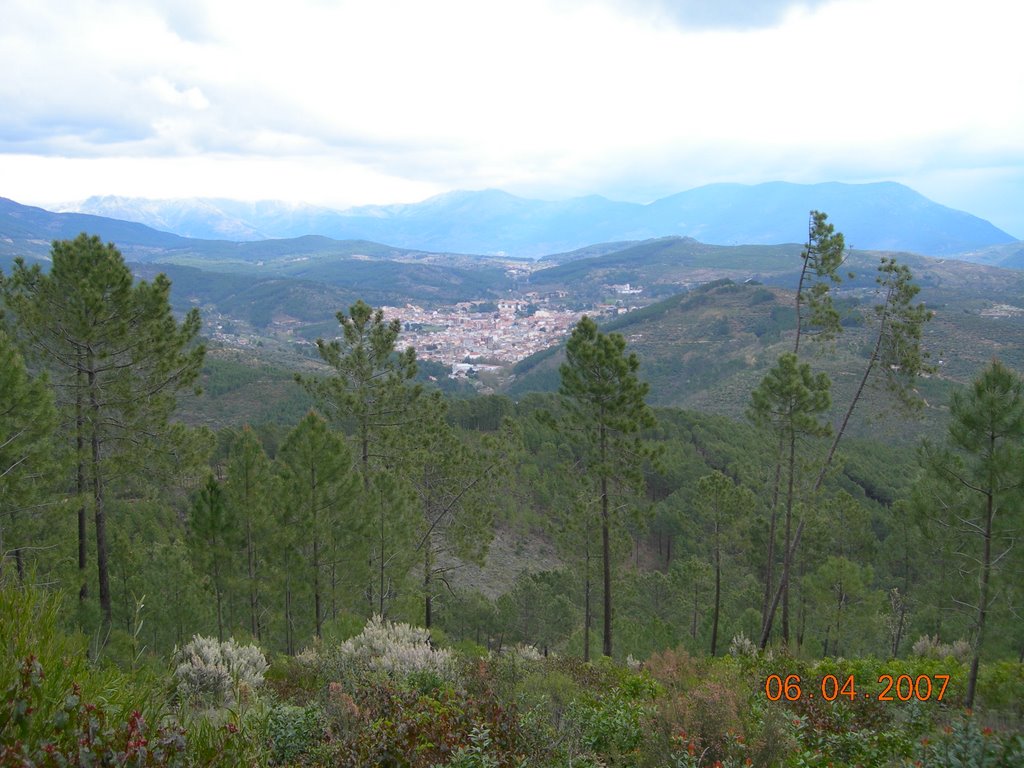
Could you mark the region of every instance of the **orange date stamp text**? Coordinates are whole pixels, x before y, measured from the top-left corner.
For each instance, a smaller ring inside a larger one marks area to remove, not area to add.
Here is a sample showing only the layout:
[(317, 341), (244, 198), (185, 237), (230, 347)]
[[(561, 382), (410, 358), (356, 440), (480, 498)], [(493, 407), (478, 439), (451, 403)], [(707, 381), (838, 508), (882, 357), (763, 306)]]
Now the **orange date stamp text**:
[(871, 692), (858, 688), (853, 675), (841, 676), (826, 674), (820, 678), (806, 679), (796, 674), (785, 675), (771, 674), (765, 679), (764, 692), (769, 701), (787, 701), (791, 702), (819, 698), (829, 702), (839, 700), (872, 699), (883, 702), (908, 702), (912, 700), (923, 701), (942, 701), (950, 680), (950, 675), (942, 674), (912, 676), (905, 674), (894, 676), (886, 673), (878, 676), (877, 683), (879, 690)]

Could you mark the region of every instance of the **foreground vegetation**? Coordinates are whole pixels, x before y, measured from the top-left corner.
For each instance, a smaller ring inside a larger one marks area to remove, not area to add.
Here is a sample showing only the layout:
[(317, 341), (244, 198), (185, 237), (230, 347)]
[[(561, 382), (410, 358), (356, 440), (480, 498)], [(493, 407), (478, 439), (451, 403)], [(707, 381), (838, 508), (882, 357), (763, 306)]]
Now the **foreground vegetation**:
[[(697, 658), (682, 650), (656, 652), (644, 664), (586, 663), (572, 656), (541, 655), (526, 645), (496, 653), (466, 643), (455, 649), (424, 631), (374, 618), (354, 637), (316, 642), (296, 657), (276, 656), (269, 664), (257, 648), (198, 636), (168, 660), (141, 656), (120, 660), (129, 668), (117, 667), (107, 652), (91, 657), (86, 638), (60, 631), (57, 600), (38, 589), (4, 583), (0, 589), (0, 625), (7, 647), (0, 673), (0, 764), (15, 766), (110, 765), (151, 766), (277, 765), (282, 766), (370, 765), (479, 767), (492, 766), (1017, 766), (1024, 760), (1024, 739), (1019, 730), (1024, 674), (1019, 663), (991, 664), (982, 671), (983, 716), (962, 709), (965, 666), (953, 657), (881, 661), (873, 659), (805, 661), (775, 653), (761, 654), (739, 639), (724, 658)], [(877, 681), (906, 675), (918, 682), (915, 694), (903, 683), (887, 695)], [(773, 685), (776, 674), (789, 678), (779, 690)], [(858, 690), (841, 691), (852, 676)], [(936, 681), (927, 693), (920, 680)]]

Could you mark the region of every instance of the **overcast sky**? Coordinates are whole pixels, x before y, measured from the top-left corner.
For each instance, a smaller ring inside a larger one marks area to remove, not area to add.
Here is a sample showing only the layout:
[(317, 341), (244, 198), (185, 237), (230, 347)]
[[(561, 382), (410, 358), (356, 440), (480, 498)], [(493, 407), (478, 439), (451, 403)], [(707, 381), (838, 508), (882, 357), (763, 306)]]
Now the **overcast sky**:
[(549, 200), (590, 193), (639, 203), (712, 182), (901, 181), (941, 203), (985, 217), (1017, 237), (1024, 237), (1024, 58), (1020, 51), (1024, 4), (1017, 0), (361, 0), (290, 0), (286, 3), (255, 0), (0, 0), (0, 195), (25, 203), (50, 204), (104, 193), (162, 198), (196, 196), (301, 201), (340, 207), (371, 203), (413, 202), (448, 190), (494, 188)]

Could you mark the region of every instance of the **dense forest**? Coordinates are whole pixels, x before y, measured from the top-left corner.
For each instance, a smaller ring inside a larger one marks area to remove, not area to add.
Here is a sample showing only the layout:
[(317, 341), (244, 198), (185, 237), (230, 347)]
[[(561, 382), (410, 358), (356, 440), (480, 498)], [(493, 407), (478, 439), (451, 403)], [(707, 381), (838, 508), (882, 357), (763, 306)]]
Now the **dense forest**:
[(1024, 555), (1017, 543), (1024, 521), (1024, 378), (995, 359), (952, 396), (941, 437), (911, 446), (850, 437), (852, 424), (921, 417), (920, 379), (935, 374), (921, 332), (931, 318), (908, 267), (889, 257), (876, 266), (877, 300), (863, 321), (871, 327), (849, 401), (833, 403), (832, 382), (818, 364), (845, 329), (832, 289), (844, 270), (845, 242), (823, 214), (812, 211), (787, 340), (793, 344), (744, 400), (744, 420), (649, 405), (643, 367), (623, 336), (584, 317), (567, 340), (557, 394), (457, 396), (423, 380), (415, 350), (399, 348), (400, 323), (360, 300), (337, 313), (335, 330), (316, 343), (320, 364), (286, 382), (312, 406), (304, 413), (229, 430), (185, 426), (177, 411), (200, 392), (205, 353), (198, 311), (174, 316), (167, 277), (137, 282), (116, 247), (89, 236), (54, 243), (48, 271), (17, 261), (0, 285), (0, 765), (791, 766), (1024, 765)]

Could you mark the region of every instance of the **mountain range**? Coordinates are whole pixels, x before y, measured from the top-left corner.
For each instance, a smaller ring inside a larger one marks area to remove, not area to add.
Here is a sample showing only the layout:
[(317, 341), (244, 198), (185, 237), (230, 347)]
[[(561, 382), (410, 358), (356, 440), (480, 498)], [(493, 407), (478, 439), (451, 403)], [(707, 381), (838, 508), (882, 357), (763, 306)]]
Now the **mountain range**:
[(93, 215), (134, 222), (184, 237), (242, 242), (316, 235), (342, 240), (368, 240), (400, 248), (439, 252), (538, 258), (608, 241), (636, 241), (667, 236), (685, 236), (716, 245), (799, 243), (805, 240), (808, 211), (825, 210), (846, 236), (848, 244), (859, 249), (907, 251), (932, 256), (951, 256), (1014, 243), (1016, 238), (979, 217), (938, 204), (907, 187), (893, 182), (866, 184), (827, 183), (811, 185), (773, 182), (758, 185), (718, 184), (704, 186), (644, 204), (617, 202), (596, 195), (560, 201), (531, 200), (496, 190), (450, 192), (415, 204), (355, 207), (343, 210), (273, 201), (248, 202), (220, 199), (159, 200), (118, 197), (92, 197), (80, 203), (64, 205), (61, 212)]
[[(73, 237), (83, 230), (116, 243), (141, 278), (164, 272), (173, 280), (172, 301), (178, 312), (198, 305), (212, 328), (269, 340), (272, 352), (261, 351), (260, 366), (270, 360), (284, 369), (309, 361), (289, 346), (273, 341), (285, 326), (305, 341), (337, 330), (334, 312), (361, 298), (376, 306), (443, 306), (476, 299), (497, 300), (514, 290), (540, 296), (561, 296), (564, 304), (586, 307), (623, 299), (616, 291), (623, 282), (642, 290), (638, 309), (617, 317), (606, 328), (622, 332), (641, 355), (653, 402), (741, 415), (744, 397), (785, 345), (792, 323), (792, 291), (796, 284), (804, 233), (786, 238), (790, 243), (715, 245), (676, 235), (640, 240), (617, 240), (550, 255), (534, 264), (481, 256), (440, 253), (361, 240), (335, 240), (319, 235), (252, 241), (188, 238), (137, 223), (80, 213), (52, 212), (0, 198), (0, 270), (18, 255), (45, 261), (52, 240)], [(1024, 260), (1024, 242), (985, 245), (965, 238), (971, 248), (951, 259), (899, 252), (900, 262), (912, 268), (923, 299), (936, 313), (926, 338), (940, 373), (921, 387), (930, 403), (945, 403), (952, 382), (967, 382), (985, 361), (997, 355), (1014, 367), (1024, 366)], [(859, 277), (844, 277), (840, 293), (851, 322), (831, 373), (839, 389), (847, 385), (868, 340), (864, 336), (879, 257), (895, 250), (852, 250), (844, 267)], [(557, 388), (558, 346), (522, 361), (513, 369), (512, 393)], [(937, 219), (930, 236), (957, 221), (972, 220), (965, 214), (953, 212)], [(915, 221), (913, 207), (896, 208), (892, 220)], [(485, 209), (488, 199), (507, 199), (485, 193), (464, 198)], [(251, 394), (228, 392), (224, 394), (243, 404), (253, 402)], [(832, 219), (845, 234), (847, 221), (865, 221), (851, 215)], [(737, 232), (752, 231), (743, 216), (737, 216)], [(274, 380), (275, 393), (288, 378), (286, 372)], [(465, 226), (471, 229), (477, 220), (466, 213)]]

